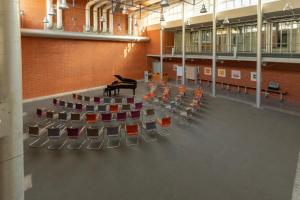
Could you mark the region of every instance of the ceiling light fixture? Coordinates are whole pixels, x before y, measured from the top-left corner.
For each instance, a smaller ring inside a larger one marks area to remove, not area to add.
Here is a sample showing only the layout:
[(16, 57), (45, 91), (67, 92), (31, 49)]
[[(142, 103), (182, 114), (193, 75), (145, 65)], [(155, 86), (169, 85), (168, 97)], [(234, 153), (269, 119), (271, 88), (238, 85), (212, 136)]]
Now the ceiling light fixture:
[(169, 1), (167, 0), (161, 0), (160, 4), (162, 8), (163, 7), (168, 7), (169, 5)]
[(230, 22), (228, 18), (229, 17), (225, 17), (224, 22), (223, 20), (223, 24), (230, 24)]
[(207, 9), (205, 4), (203, 4), (201, 9), (200, 12), (200, 13), (204, 14), (202, 13), (207, 13)]

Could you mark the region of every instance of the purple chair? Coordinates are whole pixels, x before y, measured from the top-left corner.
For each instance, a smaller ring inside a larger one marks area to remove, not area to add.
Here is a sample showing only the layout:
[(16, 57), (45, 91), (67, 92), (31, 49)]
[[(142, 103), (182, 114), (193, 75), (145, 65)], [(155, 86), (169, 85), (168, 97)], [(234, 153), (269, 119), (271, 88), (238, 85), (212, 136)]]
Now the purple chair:
[(80, 103), (76, 103), (75, 107), (77, 111), (78, 109), (80, 112), (83, 108), (83, 105)]
[(99, 97), (94, 97), (94, 101), (96, 104), (100, 104), (101, 100), (101, 98)]
[(116, 119), (118, 121), (125, 121), (127, 117), (127, 113), (125, 112), (119, 112), (115, 115), (117, 116)]
[(127, 97), (126, 102), (127, 100), (127, 104), (134, 104), (134, 100), (135, 102), (134, 97)]
[(68, 144), (67, 148), (72, 150), (76, 150), (81, 149), (81, 148), (85, 142), (85, 140), (79, 141), (80, 139), (80, 137), (83, 132), (85, 128), (86, 127), (80, 126), (76, 127), (70, 126), (71, 127), (67, 127), (67, 135), (69, 140), (71, 140), (71, 142), (72, 143)]
[(101, 113), (101, 120), (104, 122), (111, 122), (112, 120), (112, 114), (110, 113)]
[(143, 107), (143, 103), (142, 102), (138, 102), (134, 104), (136, 106), (134, 106), (136, 110), (141, 110)]
[(135, 111), (131, 111), (130, 114), (130, 118), (133, 120), (139, 120), (141, 115), (141, 114), (140, 110), (133, 110)]

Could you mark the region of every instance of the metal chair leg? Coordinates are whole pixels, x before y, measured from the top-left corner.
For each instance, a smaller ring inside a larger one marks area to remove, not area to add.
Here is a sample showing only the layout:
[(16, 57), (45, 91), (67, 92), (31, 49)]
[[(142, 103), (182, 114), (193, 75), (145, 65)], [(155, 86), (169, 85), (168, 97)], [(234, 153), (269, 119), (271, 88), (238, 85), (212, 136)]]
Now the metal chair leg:
[[(108, 136), (107, 144), (107, 148), (111, 148), (111, 149), (120, 147), (121, 143), (120, 135), (116, 136)], [(111, 142), (114, 140), (118, 140), (118, 141), (117, 145), (111, 145)], [(118, 138), (116, 139), (111, 139), (113, 138)]]
[(104, 144), (104, 134), (100, 135), (102, 136), (98, 136), (102, 138), (100, 140), (98, 139), (87, 139), (90, 140), (86, 148), (90, 150), (98, 150), (102, 149), (102, 148)]
[(151, 133), (154, 134), (157, 132), (153, 130), (151, 131), (143, 131), (143, 132), (142, 136), (144, 140), (146, 143), (150, 143), (156, 141), (157, 139), (158, 138), (154, 136), (150, 136)]
[[(74, 141), (67, 145), (67, 149), (72, 150), (80, 150), (85, 143), (86, 142), (85, 138), (83, 141), (78, 142), (78, 139), (75, 139)], [(72, 138), (71, 140), (73, 140)]]
[[(47, 149), (50, 150), (57, 150), (62, 149), (67, 142), (67, 140), (63, 140), (60, 144), (59, 141), (58, 143), (59, 139), (54, 139), (54, 143), (48, 146)], [(48, 140), (51, 142), (51, 139)]]
[[(139, 140), (138, 142), (139, 138), (138, 135), (133, 137), (134, 136), (127, 136), (126, 134), (126, 145), (129, 146), (136, 146), (139, 144)], [(129, 143), (131, 142), (129, 142), (130, 138), (135, 138), (136, 140), (135, 144), (134, 142)]]
[[(29, 144), (30, 147), (35, 148), (40, 148), (44, 146), (49, 140), (47, 137), (40, 137), (36, 139)], [(45, 138), (47, 139), (43, 141), (42, 139), (43, 139)]]

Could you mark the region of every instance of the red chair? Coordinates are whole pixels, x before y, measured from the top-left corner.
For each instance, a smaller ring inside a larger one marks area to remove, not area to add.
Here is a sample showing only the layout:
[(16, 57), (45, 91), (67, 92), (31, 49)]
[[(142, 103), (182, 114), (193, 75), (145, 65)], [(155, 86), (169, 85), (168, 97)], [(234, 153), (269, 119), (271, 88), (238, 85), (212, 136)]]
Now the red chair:
[(96, 123), (97, 121), (97, 115), (94, 113), (86, 113), (86, 122), (89, 123)]
[(119, 106), (116, 104), (110, 104), (109, 107), (109, 111), (112, 113), (117, 113), (119, 110)]
[(94, 97), (94, 101), (96, 104), (100, 104), (101, 100), (101, 98), (99, 97)]
[[(131, 146), (138, 145), (139, 128), (138, 123), (134, 124), (126, 124), (125, 130), (126, 134), (125, 133), (126, 140), (126, 144), (127, 146)], [(135, 141), (137, 142), (129, 142), (130, 140), (130, 138), (135, 138)]]
[(164, 136), (170, 135), (169, 129), (171, 125), (171, 117), (167, 116), (168, 117), (164, 117), (160, 119), (157, 119), (157, 122), (160, 128), (159, 134), (163, 136)]

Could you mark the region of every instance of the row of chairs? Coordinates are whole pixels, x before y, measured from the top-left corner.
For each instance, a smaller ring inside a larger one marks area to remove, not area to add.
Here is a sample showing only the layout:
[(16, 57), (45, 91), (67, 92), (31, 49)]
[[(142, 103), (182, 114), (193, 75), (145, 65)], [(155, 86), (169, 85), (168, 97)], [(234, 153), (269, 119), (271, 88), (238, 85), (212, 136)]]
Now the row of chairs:
[(84, 96), (79, 94), (72, 94), (73, 101), (74, 100), (75, 100), (87, 102), (93, 102), (97, 104), (101, 104), (99, 103), (105, 104), (109, 104), (113, 103), (118, 104), (122, 104), (126, 103), (129, 104), (133, 104), (135, 102), (135, 98), (133, 97), (113, 97), (115, 98), (109, 97), (100, 97), (96, 96), (92, 97), (88, 96)]

